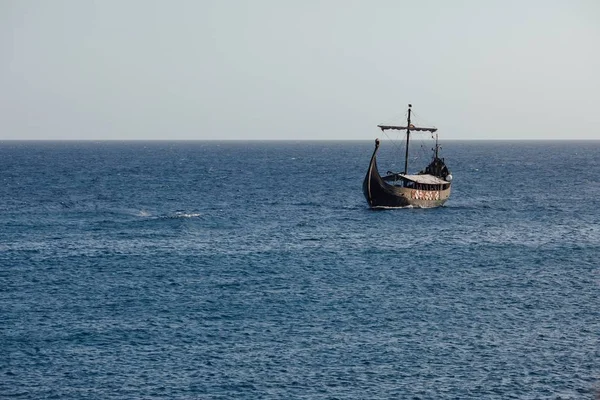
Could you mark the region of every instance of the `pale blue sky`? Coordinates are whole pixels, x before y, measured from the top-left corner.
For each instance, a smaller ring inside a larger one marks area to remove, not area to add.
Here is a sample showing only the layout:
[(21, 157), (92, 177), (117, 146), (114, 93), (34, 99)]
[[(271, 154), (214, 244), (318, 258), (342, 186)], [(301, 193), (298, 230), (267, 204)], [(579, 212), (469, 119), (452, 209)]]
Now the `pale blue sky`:
[(371, 139), (378, 135), (377, 123), (402, 123), (407, 103), (412, 103), (420, 122), (437, 126), (442, 139), (600, 139), (600, 0), (407, 1), (259, 0), (246, 1), (44, 0), (0, 0), (0, 139)]

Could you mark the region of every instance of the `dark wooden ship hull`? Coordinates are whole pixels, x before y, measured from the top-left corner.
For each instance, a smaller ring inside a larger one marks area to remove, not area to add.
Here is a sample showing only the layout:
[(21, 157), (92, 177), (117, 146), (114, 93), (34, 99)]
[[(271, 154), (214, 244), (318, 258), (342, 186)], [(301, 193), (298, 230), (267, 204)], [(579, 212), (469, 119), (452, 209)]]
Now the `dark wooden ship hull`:
[[(376, 146), (372, 156), (367, 173), (363, 182), (363, 191), (370, 208), (393, 208), (410, 207), (429, 208), (442, 206), (449, 199), (452, 184), (443, 177), (425, 173), (419, 175), (391, 174), (383, 177), (379, 174), (376, 155), (379, 148), (379, 140), (376, 140)], [(437, 158), (424, 170), (428, 172), (437, 171), (443, 171), (448, 174), (447, 169), (441, 159)]]

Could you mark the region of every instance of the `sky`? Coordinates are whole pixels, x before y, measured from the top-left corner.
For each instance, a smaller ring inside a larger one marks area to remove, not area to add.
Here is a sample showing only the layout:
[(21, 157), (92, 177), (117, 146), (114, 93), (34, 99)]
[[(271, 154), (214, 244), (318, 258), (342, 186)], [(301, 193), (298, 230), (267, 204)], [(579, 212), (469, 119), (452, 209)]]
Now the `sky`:
[(436, 126), (442, 139), (600, 139), (600, 0), (405, 1), (401, 0), (188, 0), (0, 0), (0, 140), (25, 139), (66, 140), (273, 140), (370, 140), (381, 135), (376, 124), (403, 124), (408, 102), (413, 104), (416, 124)]

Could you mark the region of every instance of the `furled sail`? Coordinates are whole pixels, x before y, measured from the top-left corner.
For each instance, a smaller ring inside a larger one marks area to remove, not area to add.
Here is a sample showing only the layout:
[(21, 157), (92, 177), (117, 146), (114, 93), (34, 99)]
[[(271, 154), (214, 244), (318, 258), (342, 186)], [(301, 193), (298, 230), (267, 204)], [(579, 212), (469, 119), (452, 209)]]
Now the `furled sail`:
[(411, 131), (427, 131), (432, 132), (432, 133), (437, 131), (437, 128), (415, 127), (415, 126), (411, 124), (410, 127), (404, 126), (382, 125), (378, 125), (378, 126), (382, 131), (389, 130), (405, 130), (409, 129)]

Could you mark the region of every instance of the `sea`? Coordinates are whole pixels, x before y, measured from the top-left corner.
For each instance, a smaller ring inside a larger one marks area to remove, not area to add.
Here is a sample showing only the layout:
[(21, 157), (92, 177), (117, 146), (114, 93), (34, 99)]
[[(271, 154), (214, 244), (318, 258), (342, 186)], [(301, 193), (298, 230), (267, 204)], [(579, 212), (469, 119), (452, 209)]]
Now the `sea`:
[[(454, 177), (450, 199), (442, 208), (369, 210), (361, 188), (374, 147), (374, 141), (128, 141), (1, 141), (0, 152), (0, 398), (27, 399), (597, 399), (600, 392), (600, 141), (446, 141), (440, 151)], [(402, 170), (403, 161), (385, 155), (383, 141), (379, 170)], [(426, 166), (410, 158), (409, 170)]]

